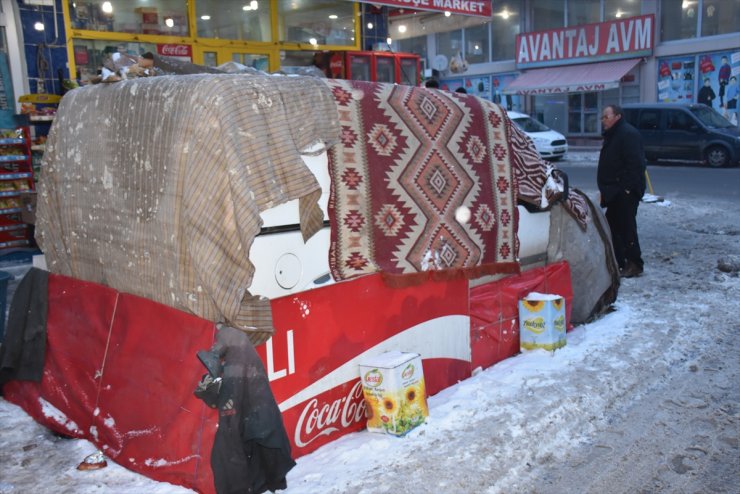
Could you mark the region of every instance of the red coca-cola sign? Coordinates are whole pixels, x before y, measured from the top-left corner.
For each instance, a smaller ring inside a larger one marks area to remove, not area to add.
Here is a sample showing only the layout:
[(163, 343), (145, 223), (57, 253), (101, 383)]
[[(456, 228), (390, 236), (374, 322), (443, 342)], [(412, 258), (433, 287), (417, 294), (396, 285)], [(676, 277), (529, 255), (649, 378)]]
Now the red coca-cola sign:
[(192, 46), (185, 44), (157, 44), (157, 53), (162, 56), (185, 58), (192, 60)]

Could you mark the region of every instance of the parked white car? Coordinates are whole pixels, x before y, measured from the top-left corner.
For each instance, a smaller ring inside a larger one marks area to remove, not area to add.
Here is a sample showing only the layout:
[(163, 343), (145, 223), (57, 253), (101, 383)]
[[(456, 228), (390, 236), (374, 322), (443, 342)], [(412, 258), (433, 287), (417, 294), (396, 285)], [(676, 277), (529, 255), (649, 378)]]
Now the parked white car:
[(556, 161), (560, 159), (567, 153), (568, 145), (565, 136), (551, 129), (542, 123), (536, 120), (529, 115), (513, 111), (507, 111), (508, 116), (512, 119), (514, 123), (530, 137), (534, 143), (537, 150), (542, 158), (551, 161)]

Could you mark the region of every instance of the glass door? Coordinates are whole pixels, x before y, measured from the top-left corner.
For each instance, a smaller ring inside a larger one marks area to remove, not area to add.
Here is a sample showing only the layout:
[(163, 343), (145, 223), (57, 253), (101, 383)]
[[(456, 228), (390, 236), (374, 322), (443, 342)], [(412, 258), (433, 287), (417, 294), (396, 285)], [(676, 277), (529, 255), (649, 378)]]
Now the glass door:
[(240, 64), (249, 67), (265, 72), (269, 72), (269, 56), (262, 54), (246, 53), (232, 52), (232, 61)]
[(358, 80), (371, 81), (371, 58), (369, 54), (348, 53), (347, 58), (348, 56), (349, 61), (347, 65), (348, 71), (347, 78), (353, 80)]
[(400, 83), (406, 85), (415, 86), (419, 85), (419, 59), (415, 57), (409, 57), (399, 56)]
[(376, 54), (376, 82), (393, 83), (397, 82), (396, 77), (395, 56), (391, 55)]
[(247, 50), (235, 48), (213, 48), (198, 46), (194, 46), (193, 51), (194, 63), (205, 65), (211, 67), (216, 67), (228, 62), (234, 62), (266, 72), (271, 72), (270, 68), (271, 54), (263, 51)]
[(599, 98), (597, 92), (589, 92), (585, 93), (573, 93), (568, 95), (568, 134), (599, 134), (599, 111), (598, 104)]

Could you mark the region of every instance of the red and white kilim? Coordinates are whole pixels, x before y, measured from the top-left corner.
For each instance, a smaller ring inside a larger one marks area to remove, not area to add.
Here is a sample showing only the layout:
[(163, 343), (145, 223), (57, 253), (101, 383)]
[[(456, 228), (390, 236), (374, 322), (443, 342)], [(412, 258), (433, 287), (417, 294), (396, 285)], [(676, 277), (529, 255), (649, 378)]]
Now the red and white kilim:
[[(332, 187), (329, 206), (332, 235), (329, 265), (336, 280), (380, 271), (390, 276), (430, 272), (442, 277), (464, 274), (474, 276), (491, 273), (517, 271), (517, 237), (516, 191), (503, 109), (473, 97), (423, 88), (355, 81), (328, 80), (337, 103), (342, 139), (328, 151)], [(467, 207), (471, 213), (468, 221), (457, 221), (455, 212), (461, 207)]]
[[(532, 204), (538, 207), (542, 207), (542, 191), (545, 190), (546, 207), (554, 203), (562, 194), (554, 190), (547, 190), (545, 186), (547, 179), (547, 162), (542, 159), (528, 136), (509, 120), (508, 122), (509, 140), (512, 153), (512, 163), (516, 180), (518, 197), (519, 200)], [(578, 194), (570, 194), (565, 201), (564, 205), (567, 212), (575, 219), (582, 229), (586, 230), (589, 214), (589, 207), (584, 198)]]

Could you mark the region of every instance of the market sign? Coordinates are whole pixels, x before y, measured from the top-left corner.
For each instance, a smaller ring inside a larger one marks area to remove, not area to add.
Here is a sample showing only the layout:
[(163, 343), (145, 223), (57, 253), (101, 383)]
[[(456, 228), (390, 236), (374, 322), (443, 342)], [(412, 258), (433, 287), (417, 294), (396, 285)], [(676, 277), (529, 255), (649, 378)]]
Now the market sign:
[(491, 0), (379, 0), (360, 0), (359, 3), (370, 3), (374, 5), (382, 5), (400, 8), (441, 12), (449, 12), (453, 14), (487, 17), (491, 17), (492, 13), (492, 9)]
[(516, 67), (520, 69), (582, 63), (627, 58), (633, 58), (652, 55), (653, 47), (655, 19), (653, 14), (647, 15), (545, 31), (532, 32), (519, 34), (516, 39)]

